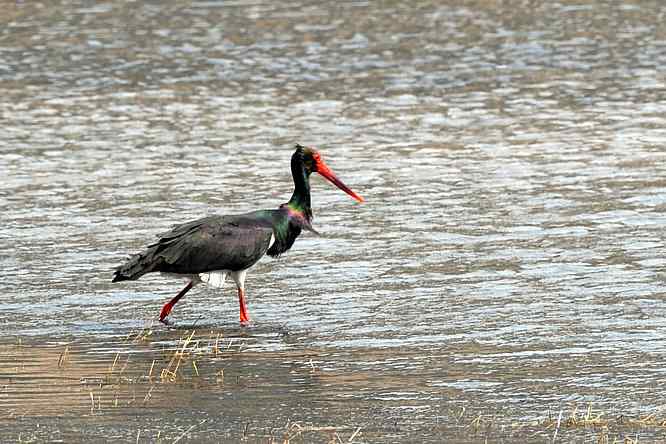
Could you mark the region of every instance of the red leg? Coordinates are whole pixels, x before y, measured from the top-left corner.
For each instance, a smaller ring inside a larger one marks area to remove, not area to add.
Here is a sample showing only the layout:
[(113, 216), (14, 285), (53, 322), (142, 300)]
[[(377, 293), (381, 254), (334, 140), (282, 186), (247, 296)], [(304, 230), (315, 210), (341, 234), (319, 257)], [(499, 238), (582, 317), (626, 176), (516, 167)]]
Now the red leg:
[(160, 322), (166, 323), (165, 319), (170, 313), (173, 307), (193, 286), (193, 282), (191, 280), (174, 298), (164, 305), (160, 313), (160, 319), (159, 317)]
[(246, 326), (249, 324), (250, 320), (245, 302), (244, 294), (244, 290), (238, 287), (238, 293), (240, 312), (240, 322), (242, 326)]

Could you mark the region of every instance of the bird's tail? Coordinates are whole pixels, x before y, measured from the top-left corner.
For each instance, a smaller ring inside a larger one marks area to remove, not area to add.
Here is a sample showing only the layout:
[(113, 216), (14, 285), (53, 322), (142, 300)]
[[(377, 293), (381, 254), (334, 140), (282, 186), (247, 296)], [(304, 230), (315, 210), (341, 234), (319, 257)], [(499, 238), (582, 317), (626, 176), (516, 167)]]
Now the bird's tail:
[(152, 247), (142, 252), (132, 256), (123, 264), (115, 269), (112, 281), (113, 282), (138, 279), (145, 274), (153, 271), (157, 268), (156, 252), (156, 248)]

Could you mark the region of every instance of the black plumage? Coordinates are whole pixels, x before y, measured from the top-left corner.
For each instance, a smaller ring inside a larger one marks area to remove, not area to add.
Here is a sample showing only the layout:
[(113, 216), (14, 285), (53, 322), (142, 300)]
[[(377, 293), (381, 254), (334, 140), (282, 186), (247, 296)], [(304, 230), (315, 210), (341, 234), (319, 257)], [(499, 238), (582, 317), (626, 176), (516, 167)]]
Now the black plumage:
[(211, 272), (222, 273), (223, 277), (229, 274), (237, 284), (242, 325), (249, 321), (244, 300), (244, 286), (245, 272), (266, 254), (272, 257), (277, 257), (289, 250), (303, 229), (316, 232), (311, 226), (312, 216), (309, 179), (310, 173), (317, 172), (359, 201), (363, 200), (342, 183), (325, 164), (316, 150), (298, 145), (291, 159), (291, 167), (295, 188), (290, 201), (274, 210), (262, 210), (239, 215), (227, 216), (218, 215), (206, 217), (179, 225), (158, 236), (158, 241), (150, 245), (143, 251), (131, 257), (114, 271), (113, 282), (135, 280), (148, 273), (158, 272), (182, 275), (191, 279), (186, 287), (163, 307), (160, 317), (162, 322), (180, 298), (195, 285), (202, 281), (209, 282)]
[(160, 235), (157, 242), (148, 246), (146, 250), (134, 256), (116, 270), (113, 281), (134, 280), (149, 272), (159, 272), (179, 274), (196, 274), (219, 270), (239, 271), (251, 267), (267, 252), (273, 231), (270, 217), (266, 217), (267, 211), (258, 211), (251, 213), (233, 216), (211, 216), (176, 226), (171, 230)]

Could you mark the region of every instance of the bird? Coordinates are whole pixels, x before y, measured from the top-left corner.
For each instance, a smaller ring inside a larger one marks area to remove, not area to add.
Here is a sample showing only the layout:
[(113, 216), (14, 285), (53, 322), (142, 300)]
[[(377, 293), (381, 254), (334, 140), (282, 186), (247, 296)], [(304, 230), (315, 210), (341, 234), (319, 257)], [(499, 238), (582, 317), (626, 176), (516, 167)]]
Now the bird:
[(340, 181), (324, 160), (316, 148), (296, 144), (291, 159), (291, 172), (294, 184), (294, 191), (289, 201), (280, 205), (277, 209), (260, 210), (238, 215), (213, 215), (177, 225), (170, 230), (158, 235), (158, 240), (148, 246), (142, 251), (129, 257), (123, 264), (115, 268), (112, 282), (137, 280), (145, 274), (157, 272), (186, 278), (187, 283), (177, 294), (162, 307), (159, 316), (160, 322), (169, 325), (168, 317), (176, 303), (190, 290), (201, 282), (215, 288), (221, 288), (229, 275), (237, 287), (241, 326), (245, 327), (251, 325), (246, 303), (245, 281), (248, 270), (265, 255), (276, 259), (289, 250), (303, 230), (319, 235), (312, 225), (313, 218), (309, 180), (312, 173), (319, 174), (360, 203), (365, 200)]

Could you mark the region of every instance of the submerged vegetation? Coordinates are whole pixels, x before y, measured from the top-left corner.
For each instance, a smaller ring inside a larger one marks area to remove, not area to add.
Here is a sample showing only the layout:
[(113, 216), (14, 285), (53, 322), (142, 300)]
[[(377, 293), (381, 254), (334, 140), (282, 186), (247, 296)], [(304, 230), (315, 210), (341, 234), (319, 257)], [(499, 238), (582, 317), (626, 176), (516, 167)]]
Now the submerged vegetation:
[[(0, 347), (0, 384), (2, 397), (9, 409), (2, 421), (19, 421), (31, 418), (63, 417), (112, 418), (135, 414), (143, 409), (176, 410), (199, 396), (218, 396), (227, 392), (239, 396), (259, 386), (252, 379), (252, 372), (239, 372), (237, 364), (225, 375), (225, 368), (231, 363), (240, 363), (244, 366), (260, 365), (262, 361), (252, 362), (251, 337), (227, 337), (220, 331), (193, 328), (184, 330), (157, 330), (149, 323), (145, 328), (135, 331), (118, 341), (107, 344), (84, 344), (77, 342), (26, 345), (22, 340)], [(505, 437), (559, 441), (581, 436), (601, 444), (638, 442), (640, 437), (648, 434), (654, 436), (666, 431), (666, 415), (661, 409), (640, 415), (632, 413), (613, 413), (588, 402), (553, 411), (544, 406), (546, 413), (529, 419), (512, 417), (503, 412), (483, 411), (469, 407), (451, 408), (435, 419), (435, 426), (428, 433), (458, 437), (463, 441)], [(267, 428), (257, 427), (250, 420), (239, 425), (238, 437), (263, 442), (353, 442), (393, 433), (388, 418), (386, 431), (369, 427), (364, 418), (357, 418), (354, 425), (328, 425), (289, 418), (284, 423)], [(143, 438), (155, 442), (178, 442), (210, 426), (211, 418), (190, 418), (195, 421), (183, 430), (136, 431), (137, 442)], [(291, 372), (302, 378), (306, 376), (325, 382), (323, 371), (310, 359), (302, 355), (299, 367)], [(275, 380), (275, 390), (280, 390), (280, 380)], [(395, 420), (395, 430), (399, 430), (399, 420)], [(240, 360), (240, 354), (248, 357), (245, 361)]]
[[(37, 418), (60, 417), (65, 420), (77, 417), (98, 418), (130, 415), (142, 409), (176, 409), (181, 406), (182, 399), (192, 397), (195, 392), (222, 392), (226, 383), (230, 390), (241, 390), (250, 386), (240, 374), (225, 383), (225, 362), (241, 354), (249, 340), (242, 337), (226, 338), (220, 331), (176, 330), (161, 330), (158, 336), (150, 324), (145, 328), (132, 332), (119, 341), (101, 347), (97, 344), (65, 343), (27, 345), (21, 338), (12, 344), (0, 346), (0, 393), (12, 406), (1, 421), (20, 421)], [(362, 427), (324, 426), (309, 424), (302, 421), (287, 420), (283, 426), (271, 428), (268, 432), (260, 429), (254, 430), (249, 421), (245, 423), (239, 433), (242, 438), (256, 438), (266, 442), (289, 443), (317, 435), (333, 442), (354, 442), (362, 433)], [(205, 417), (192, 425), (174, 439), (173, 435), (160, 430), (148, 436), (144, 430), (143, 438), (155, 442), (180, 442), (210, 420)], [(30, 433), (17, 435), (18, 441), (31, 442)], [(311, 360), (304, 365), (311, 373), (316, 370)], [(49, 381), (49, 390), (42, 390), (45, 380)], [(138, 443), (141, 439), (142, 433), (140, 429), (135, 436)]]

